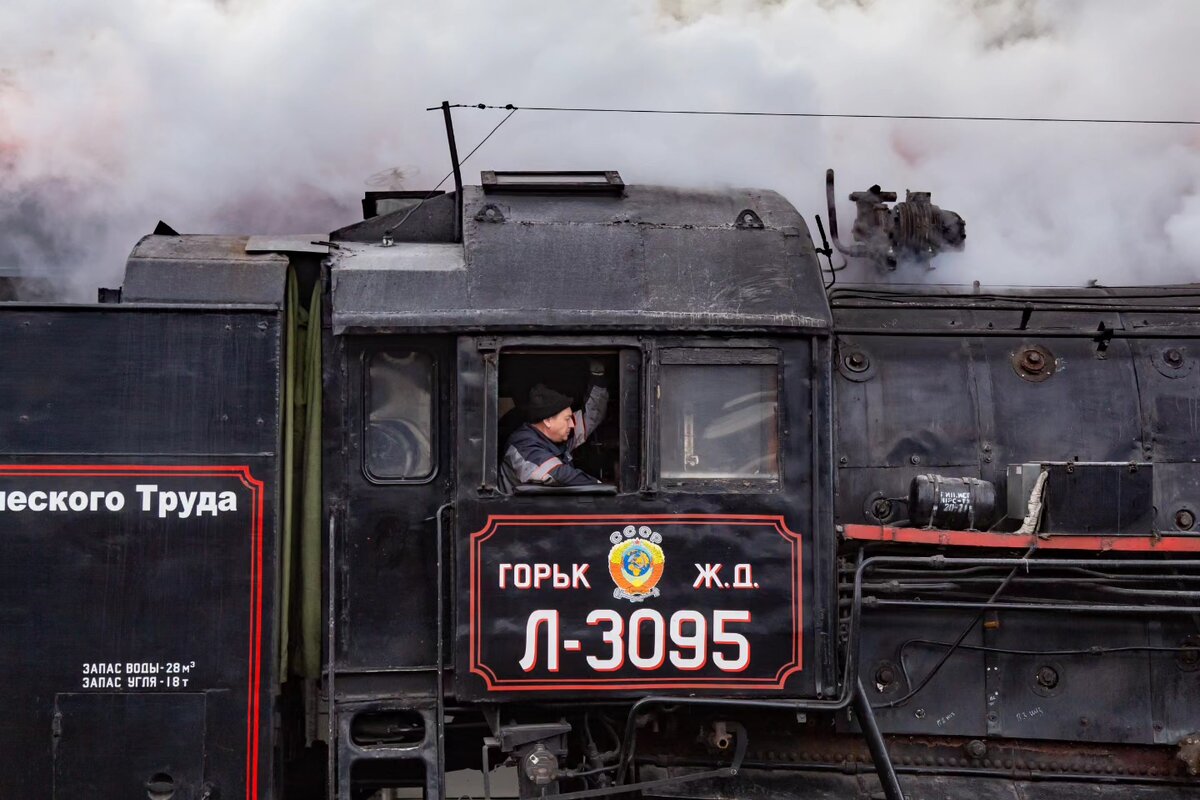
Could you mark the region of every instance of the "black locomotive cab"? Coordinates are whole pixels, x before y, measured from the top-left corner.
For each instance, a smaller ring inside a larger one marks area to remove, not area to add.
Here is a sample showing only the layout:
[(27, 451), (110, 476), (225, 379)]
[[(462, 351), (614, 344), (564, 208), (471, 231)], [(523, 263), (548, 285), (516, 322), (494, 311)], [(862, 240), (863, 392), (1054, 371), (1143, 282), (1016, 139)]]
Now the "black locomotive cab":
[[(380, 756), (354, 739), (355, 720), (415, 716), (432, 732), (444, 710), (441, 686), (458, 706), (455, 719), (491, 719), (490, 759), (524, 758), (539, 748), (574, 759), (585, 718), (570, 713), (546, 727), (546, 704), (626, 702), (647, 696), (818, 697), (836, 692), (830, 625), (834, 589), (817, 566), (832, 564), (828, 342), (829, 313), (804, 222), (778, 194), (744, 191), (686, 193), (652, 187), (576, 193), (552, 186), (521, 192), (487, 185), (463, 190), (462, 241), (413, 213), (411, 205), (336, 233), (330, 256), (334, 369), (327, 370), (327, 418), (346, 420), (344, 455), (327, 478), (334, 498), (334, 702), (348, 741), (338, 741), (337, 772), (346, 788)], [(570, 405), (574, 427), (561, 458), (544, 457), (520, 480), (505, 479), (507, 450), (538, 420), (530, 398), (535, 386)], [(457, 739), (448, 723), (445, 755), (463, 748), (476, 768), (484, 738)], [(438, 772), (417, 747), (397, 770), (408, 776)], [(567, 483), (545, 477), (567, 458), (586, 479)]]

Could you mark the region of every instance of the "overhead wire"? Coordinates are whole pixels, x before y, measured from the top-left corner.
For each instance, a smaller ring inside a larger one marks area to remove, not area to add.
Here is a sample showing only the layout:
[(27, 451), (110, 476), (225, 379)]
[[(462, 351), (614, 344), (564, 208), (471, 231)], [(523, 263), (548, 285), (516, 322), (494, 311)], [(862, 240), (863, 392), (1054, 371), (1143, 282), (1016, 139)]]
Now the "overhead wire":
[[(832, 119), (947, 121), (1088, 124), (1174, 126), (1200, 126), (1200, 120), (1080, 117), (982, 115), (918, 114), (886, 114), (786, 111), (759, 111), (602, 107), (542, 106), (519, 106), (512, 104), (460, 103), (450, 104), (450, 108), (470, 108), (482, 110), (517, 110), (547, 112), (611, 113), (643, 115), (761, 117)], [(440, 105), (426, 110), (441, 110)]]

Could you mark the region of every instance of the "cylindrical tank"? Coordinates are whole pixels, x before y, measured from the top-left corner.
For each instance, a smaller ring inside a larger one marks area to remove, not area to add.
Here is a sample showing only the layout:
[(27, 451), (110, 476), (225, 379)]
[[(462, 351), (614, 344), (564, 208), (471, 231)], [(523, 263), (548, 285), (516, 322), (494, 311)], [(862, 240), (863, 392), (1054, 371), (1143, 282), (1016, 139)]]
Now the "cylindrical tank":
[(996, 489), (992, 483), (980, 479), (948, 477), (935, 474), (923, 474), (913, 478), (909, 491), (909, 523), (915, 527), (928, 527), (955, 530), (972, 530), (985, 529), (992, 524), (996, 513)]

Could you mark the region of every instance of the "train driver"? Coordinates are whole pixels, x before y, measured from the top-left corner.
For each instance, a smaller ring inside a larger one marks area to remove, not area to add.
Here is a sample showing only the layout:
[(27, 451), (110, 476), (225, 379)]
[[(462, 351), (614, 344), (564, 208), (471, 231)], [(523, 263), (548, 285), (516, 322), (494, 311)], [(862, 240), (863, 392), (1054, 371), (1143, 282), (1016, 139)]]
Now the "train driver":
[(572, 464), (572, 453), (599, 426), (605, 415), (609, 396), (602, 362), (594, 359), (589, 362), (589, 392), (582, 410), (572, 412), (570, 397), (542, 384), (535, 385), (530, 391), (525, 409), (527, 422), (518, 427), (509, 437), (501, 469), (501, 488), (509, 493), (516, 485), (573, 486), (597, 485), (601, 482)]

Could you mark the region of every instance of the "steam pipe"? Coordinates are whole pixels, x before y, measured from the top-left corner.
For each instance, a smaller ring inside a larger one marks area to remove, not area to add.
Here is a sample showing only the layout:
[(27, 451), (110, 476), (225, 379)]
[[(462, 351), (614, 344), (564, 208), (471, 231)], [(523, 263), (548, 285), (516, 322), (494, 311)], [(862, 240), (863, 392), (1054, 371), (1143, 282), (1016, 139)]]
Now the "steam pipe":
[(328, 791), (327, 800), (336, 800), (340, 784), (338, 772), (337, 755), (339, 747), (338, 725), (335, 684), (336, 664), (336, 588), (337, 548), (336, 529), (337, 509), (330, 509), (328, 525), (328, 555), (326, 581), (328, 626), (326, 646), (327, 650), (326, 679), (327, 709), (327, 783)]
[(867, 255), (867, 248), (862, 245), (847, 246), (842, 244), (839, 237), (837, 220), (834, 183), (834, 170), (831, 168), (826, 170), (826, 195), (831, 238), (834, 244), (843, 255), (851, 257), (863, 257)]
[(1031, 338), (1068, 339), (1090, 339), (1098, 341), (1112, 339), (1189, 339), (1200, 338), (1200, 332), (1194, 328), (1179, 330), (1160, 328), (1106, 328), (1102, 330), (1073, 329), (1013, 329), (947, 328), (943, 329), (917, 328), (908, 329), (856, 326), (842, 327), (834, 326), (834, 333), (839, 335), (929, 337)]
[[(437, 652), (436, 667), (437, 671), (436, 710), (436, 762), (438, 773), (436, 780), (439, 796), (444, 796), (445, 764), (445, 695), (444, 686), (445, 664), (445, 604), (444, 577), (445, 565), (444, 560), (446, 530), (443, 526), (443, 512), (454, 509), (454, 502), (446, 502), (435, 510), (436, 539), (437, 597)], [(487, 745), (484, 749), (486, 755)], [(489, 777), (485, 774), (485, 780)]]
[(1038, 611), (1065, 613), (1128, 614), (1169, 614), (1192, 615), (1200, 612), (1200, 606), (1144, 606), (1123, 604), (1093, 604), (1040, 603), (984, 602), (905, 600), (872, 599), (865, 604), (871, 607), (906, 607), (981, 610)]
[(900, 784), (886, 748), (886, 744), (874, 715), (872, 707), (860, 678), (855, 681), (854, 708), (878, 774), (886, 800), (905, 800)]
[[(863, 587), (863, 572), (876, 564), (923, 565), (938, 570), (946, 566), (979, 567), (1005, 567), (1016, 563), (1026, 567), (1071, 568), (1151, 568), (1163, 566), (1159, 562), (1119, 559), (1100, 559), (964, 558), (947, 558), (943, 556), (910, 557), (898, 556), (877, 556), (864, 560), (855, 571), (854, 603), (875, 607), (909, 607), (1028, 611), (1049, 611), (1109, 614), (1144, 613), (1175, 614), (1196, 614), (1198, 606), (1179, 606), (1112, 604), (1013, 602), (977, 602), (894, 600), (872, 598), (864, 602), (861, 595)], [(1170, 566), (1174, 568), (1200, 568), (1200, 560), (1174, 561)], [(861, 608), (852, 608), (851, 624), (861, 612)]]
[[(856, 298), (840, 297), (836, 293), (830, 298), (831, 306), (837, 309), (890, 310), (904, 309), (923, 310), (1018, 311), (1023, 311), (1028, 301), (1023, 298), (1001, 301), (979, 302), (909, 302), (902, 298), (894, 302), (860, 301)], [(1136, 305), (1060, 303), (1048, 299), (1034, 311), (1065, 312), (1099, 312), (1165, 314), (1200, 314), (1200, 306), (1170, 306)]]

